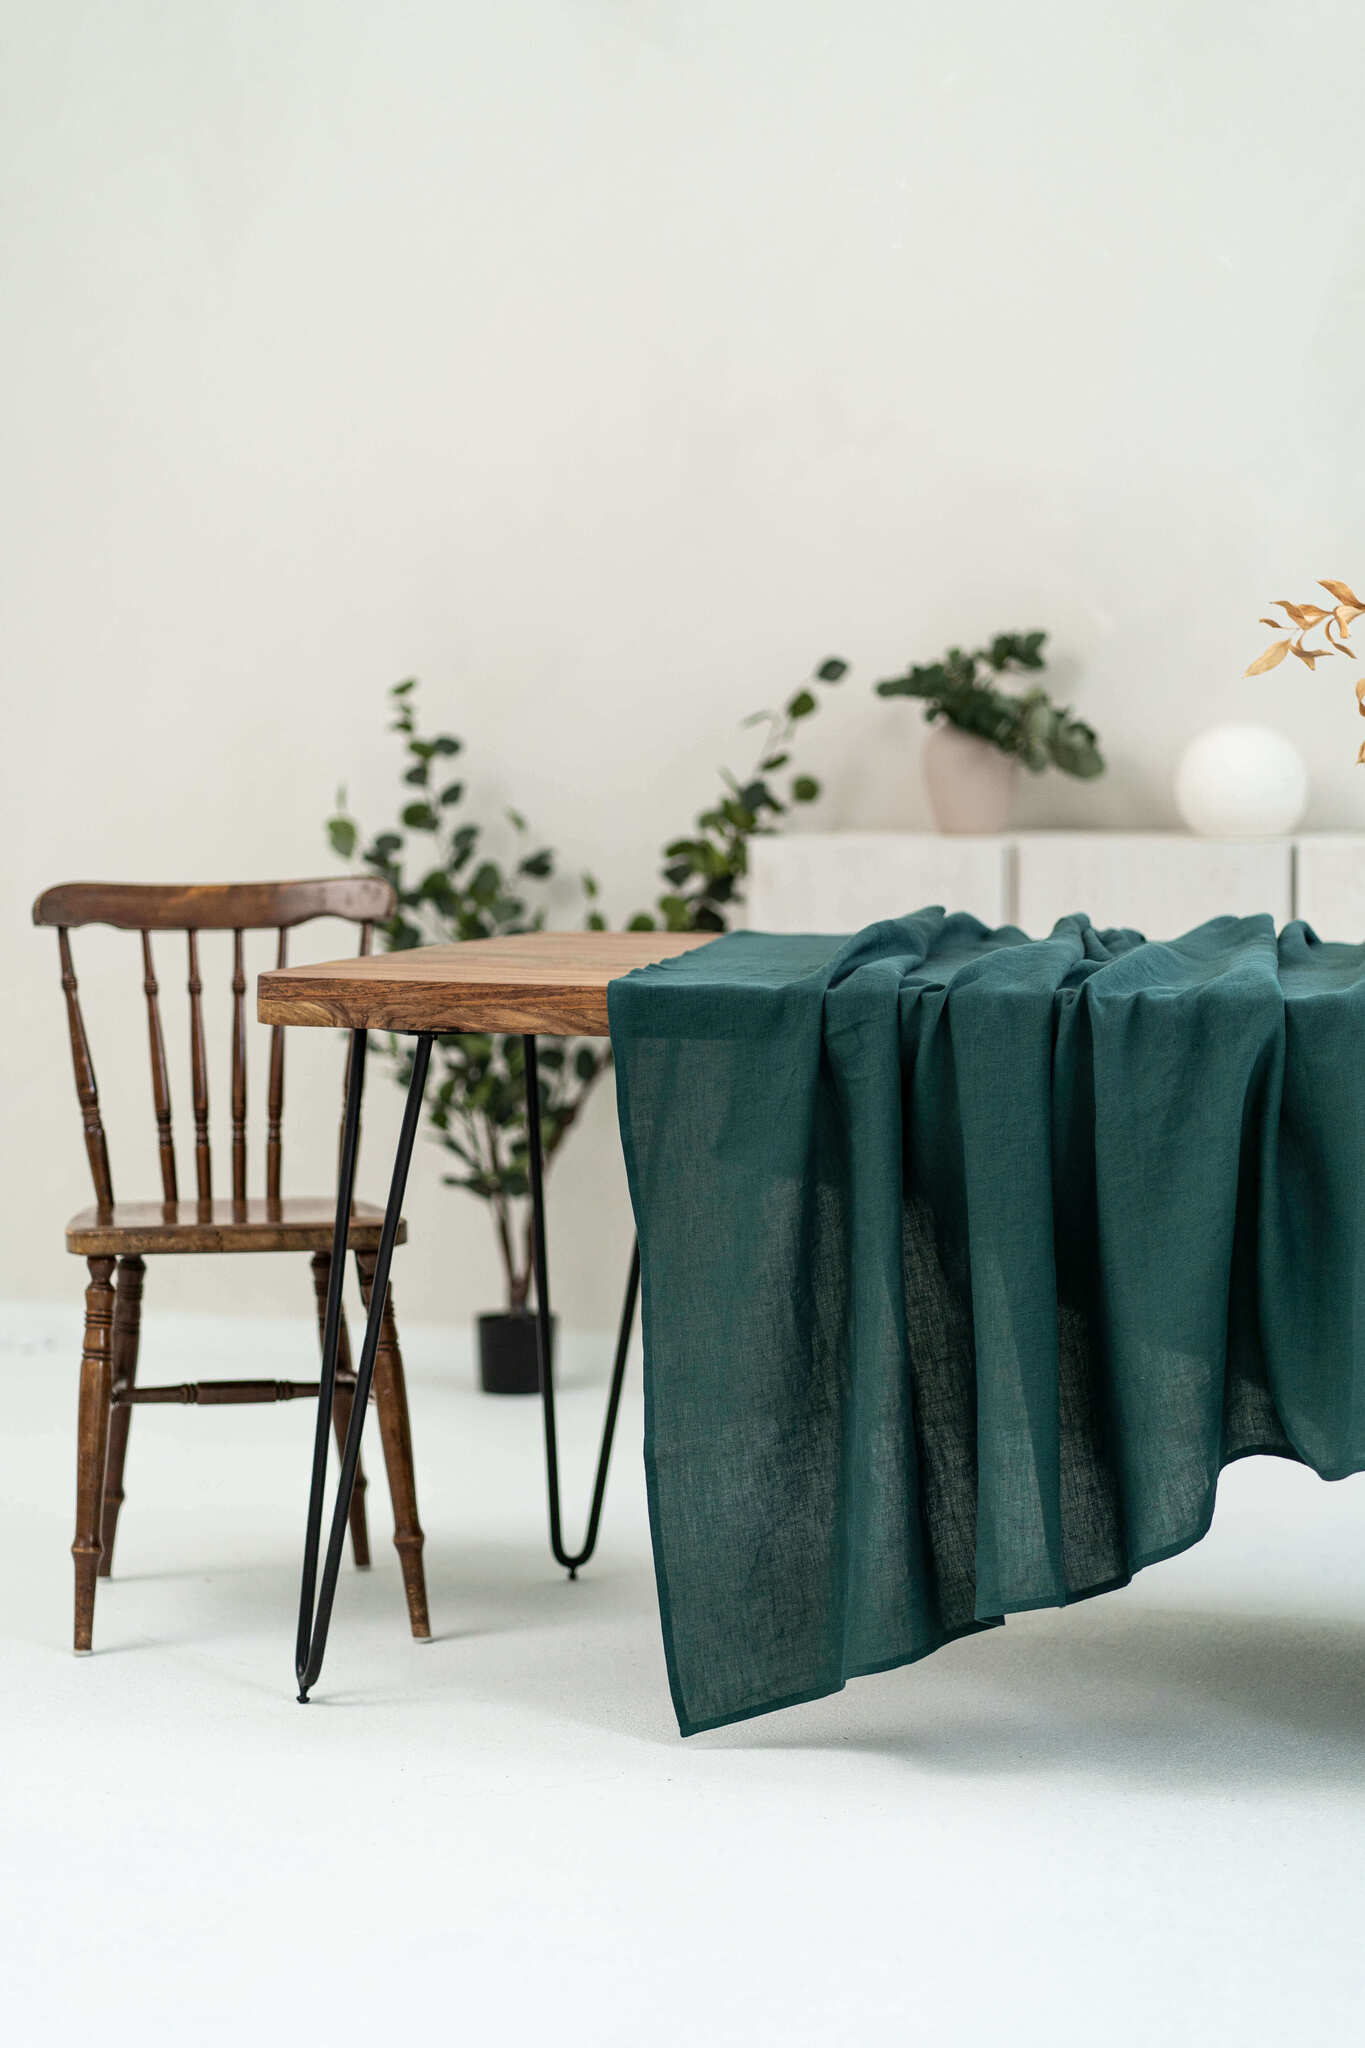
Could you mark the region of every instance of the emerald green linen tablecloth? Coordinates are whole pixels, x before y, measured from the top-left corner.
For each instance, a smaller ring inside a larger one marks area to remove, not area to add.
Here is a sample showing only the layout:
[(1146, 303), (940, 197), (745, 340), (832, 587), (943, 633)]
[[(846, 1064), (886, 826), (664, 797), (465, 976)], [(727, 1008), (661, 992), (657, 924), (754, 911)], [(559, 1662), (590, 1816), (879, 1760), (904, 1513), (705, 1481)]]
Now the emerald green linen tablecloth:
[(614, 982), (608, 993), (623, 1141), (642, 1250), (648, 1499), (670, 1686), (684, 1735), (835, 1691), (851, 1676), (905, 1663), (1007, 1614), (1102, 1592), (1196, 1541), (1209, 1527), (1220, 1467), (1254, 1451), (1300, 1459), (1329, 1479), (1365, 1466), (1365, 947), (1321, 943), (1305, 925), (1223, 917), (1162, 945), (1069, 916), (1043, 941), (930, 908), (844, 939), (739, 934)]

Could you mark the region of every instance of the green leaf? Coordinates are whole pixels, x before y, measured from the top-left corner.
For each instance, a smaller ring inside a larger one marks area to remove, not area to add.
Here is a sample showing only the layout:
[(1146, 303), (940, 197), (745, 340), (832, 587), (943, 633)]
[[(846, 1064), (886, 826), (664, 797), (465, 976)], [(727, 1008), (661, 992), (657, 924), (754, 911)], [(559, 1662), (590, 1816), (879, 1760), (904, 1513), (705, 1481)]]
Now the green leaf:
[(802, 775), (794, 778), (791, 788), (792, 798), (798, 802), (812, 802), (820, 795), (820, 784), (816, 779), (808, 775)]
[(594, 910), (588, 916), (586, 922), (586, 929), (595, 932), (605, 931), (608, 927), (606, 918), (600, 911)]
[(402, 823), (411, 829), (418, 830), (436, 830), (439, 821), (435, 809), (427, 802), (417, 802), (406, 806), (400, 814)]
[(389, 694), (396, 698), (403, 698), (413, 691), (417, 686), (417, 678), (413, 677), (402, 681), (392, 686)]
[(337, 816), (327, 821), (327, 834), (331, 848), (340, 858), (349, 859), (354, 855), (358, 837), (356, 825), (349, 817)]
[(524, 832), (527, 828), (527, 822), (525, 818), (519, 811), (510, 808), (505, 812), (508, 820), (518, 832)]
[(415, 766), (407, 771), (403, 777), (405, 783), (416, 786), (427, 786), (429, 779), (429, 767), (425, 761), (421, 761)]
[(432, 743), (432, 750), (435, 754), (445, 756), (455, 755), (462, 750), (463, 742), (458, 738), (448, 735), (438, 735)]
[(875, 685), (876, 693), (886, 697), (902, 695), (931, 700), (945, 695), (951, 686), (947, 670), (941, 663), (922, 667), (911, 667), (905, 675), (880, 681)]
[(1045, 632), (1036, 631), (1024, 634), (998, 634), (982, 656), (997, 672), (1013, 665), (1028, 670), (1037, 670), (1046, 666), (1041, 651), (1047, 636)]
[(636, 914), (629, 920), (626, 929), (632, 931), (651, 931), (656, 929), (656, 920), (650, 914), (642, 912)]
[(443, 869), (437, 868), (428, 872), (419, 886), (419, 894), (446, 915), (453, 915), (457, 906), (457, 895), (451, 880)]
[(803, 718), (813, 713), (817, 707), (816, 699), (810, 690), (802, 689), (793, 696), (786, 707), (788, 718), (795, 720)]
[(840, 658), (832, 657), (827, 659), (816, 669), (815, 674), (819, 680), (830, 683), (838, 683), (847, 672), (848, 664)]
[(448, 806), (459, 802), (464, 794), (465, 785), (459, 781), (448, 784), (441, 792), (438, 799), (439, 805)]
[(543, 849), (522, 859), (518, 866), (518, 872), (537, 878), (545, 878), (553, 874), (554, 858), (552, 851), (548, 849)]
[(575, 1073), (580, 1082), (586, 1084), (595, 1079), (599, 1070), (598, 1058), (589, 1047), (580, 1047), (575, 1056)]
[(787, 764), (791, 758), (789, 752), (779, 752), (761, 761), (760, 767), (765, 772), (774, 772)]

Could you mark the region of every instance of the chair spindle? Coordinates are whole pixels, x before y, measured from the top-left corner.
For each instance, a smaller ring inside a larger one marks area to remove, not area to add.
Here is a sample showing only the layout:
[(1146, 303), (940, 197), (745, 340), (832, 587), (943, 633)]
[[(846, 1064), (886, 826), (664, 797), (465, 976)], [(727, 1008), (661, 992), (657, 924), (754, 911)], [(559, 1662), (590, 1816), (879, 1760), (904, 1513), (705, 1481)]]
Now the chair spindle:
[(233, 932), (233, 1008), (231, 1106), (232, 1132), (232, 1185), (234, 1202), (240, 1203), (246, 1201), (246, 1058), (245, 979), (242, 929)]
[(59, 927), (59, 947), (62, 986), (66, 1003), (75, 1081), (97, 1205), (112, 1208), (113, 1194), (107, 1143), (100, 1112), (95, 1074), (81, 1009), (67, 930)]
[(191, 928), (187, 933), (189, 970), (187, 983), (190, 1005), (191, 1060), (197, 1194), (199, 1201), (208, 1203), (212, 1198), (211, 1159), (208, 1126), (209, 1106), (206, 1051), (201, 1004), (202, 986), (200, 975), (196, 932)]
[[(284, 1027), (277, 1025), (271, 1029), (267, 1111), (266, 1175), (266, 1196), (269, 1201), (278, 1201), (281, 1196), (282, 1142), (281, 1132), (284, 1080)], [(278, 932), (277, 969), (287, 965), (287, 930), (282, 926)]]
[(159, 987), (155, 973), (150, 933), (145, 929), (141, 934), (144, 971), (144, 991), (146, 996), (154, 1110), (157, 1128), (160, 1168), (164, 1202), (174, 1204), (178, 1199), (177, 1174), (173, 1139), (169, 1082), (164, 1038), (158, 1003)]

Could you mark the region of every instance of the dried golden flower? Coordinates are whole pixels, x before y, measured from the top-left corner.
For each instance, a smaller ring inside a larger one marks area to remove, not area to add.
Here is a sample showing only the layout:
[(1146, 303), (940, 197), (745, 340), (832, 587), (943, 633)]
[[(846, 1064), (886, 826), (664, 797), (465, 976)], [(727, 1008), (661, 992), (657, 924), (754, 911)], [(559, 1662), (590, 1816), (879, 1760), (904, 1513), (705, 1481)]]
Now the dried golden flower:
[[(1318, 660), (1339, 653), (1355, 659), (1355, 651), (1347, 644), (1351, 623), (1365, 612), (1365, 607), (1347, 584), (1337, 579), (1319, 579), (1321, 586), (1337, 601), (1330, 610), (1313, 603), (1297, 604), (1285, 599), (1273, 601), (1285, 615), (1284, 621), (1264, 616), (1259, 622), (1281, 632), (1286, 621), (1295, 631), (1273, 642), (1244, 672), (1247, 677), (1262, 674), (1279, 665), (1290, 652), (1313, 671)], [(1321, 626), (1325, 644), (1314, 647), (1305, 645), (1305, 636)], [(1358, 710), (1365, 717), (1365, 677), (1356, 687)], [(1365, 742), (1357, 756), (1358, 764), (1365, 762)]]

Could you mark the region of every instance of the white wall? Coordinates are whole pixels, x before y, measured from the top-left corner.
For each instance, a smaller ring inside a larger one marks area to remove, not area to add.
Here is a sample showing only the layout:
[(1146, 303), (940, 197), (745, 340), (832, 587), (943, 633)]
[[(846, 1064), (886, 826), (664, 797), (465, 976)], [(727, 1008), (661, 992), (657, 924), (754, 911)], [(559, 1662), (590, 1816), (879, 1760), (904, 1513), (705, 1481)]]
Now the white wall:
[[(431, 710), (467, 733), (472, 774), (490, 802), (516, 801), (572, 863), (597, 867), (620, 914), (647, 894), (659, 841), (708, 797), (717, 761), (746, 758), (735, 721), (837, 649), (858, 672), (812, 733), (830, 789), (812, 824), (923, 824), (914, 713), (870, 698), (869, 680), (954, 639), (1038, 624), (1055, 635), (1056, 681), (1100, 727), (1113, 767), (1102, 786), (1031, 785), (1020, 822), (1171, 824), (1171, 766), (1190, 732), (1227, 716), (1267, 718), (1293, 734), (1312, 764), (1312, 826), (1365, 821), (1347, 664), (1241, 682), (1269, 598), (1305, 595), (1317, 573), (1362, 578), (1362, 154), (1345, 78), (1358, 20), (1344, 0), (904, 4), (906, 0), (499, 0), (261, 0), (2, 0), (0, 136), (5, 227), (0, 342), (7, 982), (0, 1291), (50, 1297), (79, 1283), (59, 1226), (87, 1193), (49, 937), (24, 928), (31, 896), (58, 878), (241, 878), (325, 870), (319, 824), (341, 779), (376, 819), (394, 790), (381, 693), (400, 674), (422, 674)], [(559, 1301), (570, 1322), (609, 1321), (628, 1235), (606, 1098), (559, 1175)], [(461, 1318), (497, 1295), (483, 1219), (422, 1159), (408, 1209), (425, 1244), (397, 1273), (400, 1309)], [(134, 968), (96, 941), (85, 971), (107, 1099), (143, 1135), (120, 1191), (153, 1186)], [(277, 1309), (307, 1284), (286, 1262), (151, 1276), (161, 1300)], [(335, 1119), (335, 1042), (318, 1035), (292, 1053), (299, 1164), (326, 1185)], [(378, 1164), (398, 1103), (375, 1089), (370, 1166)]]

